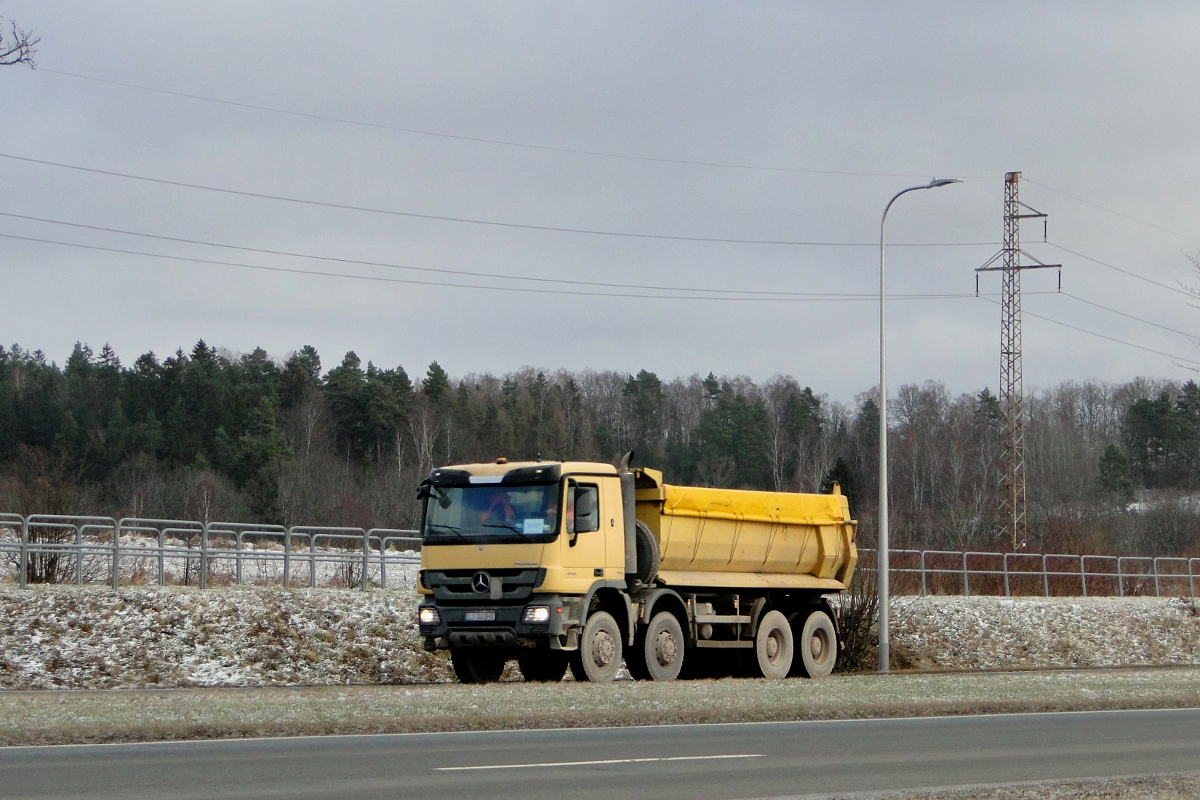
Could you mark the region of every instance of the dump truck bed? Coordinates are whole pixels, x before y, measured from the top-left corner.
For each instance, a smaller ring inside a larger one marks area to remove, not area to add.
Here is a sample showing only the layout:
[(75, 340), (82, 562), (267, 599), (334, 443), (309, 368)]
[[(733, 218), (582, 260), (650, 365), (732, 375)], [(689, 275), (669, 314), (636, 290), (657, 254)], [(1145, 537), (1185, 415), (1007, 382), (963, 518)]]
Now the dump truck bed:
[(658, 579), (671, 587), (728, 588), (816, 589), (837, 592), (848, 586), (857, 562), (855, 541), (856, 522), (850, 519), (846, 498), (836, 490), (833, 494), (807, 494), (733, 490), (665, 485), (654, 470), (641, 470), (637, 482), (637, 516), (657, 537), (662, 554)]

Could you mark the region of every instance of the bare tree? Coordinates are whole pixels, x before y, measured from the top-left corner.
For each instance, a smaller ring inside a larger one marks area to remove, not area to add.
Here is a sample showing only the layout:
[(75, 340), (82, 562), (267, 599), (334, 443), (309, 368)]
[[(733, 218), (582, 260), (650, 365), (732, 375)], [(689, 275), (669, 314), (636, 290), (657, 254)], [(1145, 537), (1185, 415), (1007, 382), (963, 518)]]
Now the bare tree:
[(9, 39), (5, 39), (2, 29), (0, 29), (0, 66), (9, 66), (21, 64), (25, 64), (32, 68), (37, 67), (34, 58), (36, 54), (36, 45), (41, 41), (39, 37), (18, 27), (15, 19), (9, 19), (10, 29)]

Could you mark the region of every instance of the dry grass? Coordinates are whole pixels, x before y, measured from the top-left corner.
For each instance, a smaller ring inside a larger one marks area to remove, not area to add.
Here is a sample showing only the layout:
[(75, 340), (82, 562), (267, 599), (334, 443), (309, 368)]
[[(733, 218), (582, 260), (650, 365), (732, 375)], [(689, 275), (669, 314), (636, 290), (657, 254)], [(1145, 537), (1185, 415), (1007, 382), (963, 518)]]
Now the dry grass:
[(821, 681), (792, 680), (776, 682), (733, 680), (656, 683), (626, 682), (608, 685), (503, 683), (483, 686), (443, 685), (130, 691), (0, 692), (0, 743), (9, 745), (302, 735), (728, 722), (889, 717), (1042, 711), (1200, 707), (1200, 668), (976, 674), (870, 675), (837, 676)]

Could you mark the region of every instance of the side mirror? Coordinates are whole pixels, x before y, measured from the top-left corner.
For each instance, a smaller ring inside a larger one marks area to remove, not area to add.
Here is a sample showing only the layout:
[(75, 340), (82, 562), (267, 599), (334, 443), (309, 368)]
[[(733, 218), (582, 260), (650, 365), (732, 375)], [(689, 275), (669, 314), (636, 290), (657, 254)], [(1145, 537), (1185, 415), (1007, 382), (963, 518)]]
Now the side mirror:
[(598, 493), (596, 487), (575, 487), (574, 492), (574, 533), (593, 532), (599, 530)]

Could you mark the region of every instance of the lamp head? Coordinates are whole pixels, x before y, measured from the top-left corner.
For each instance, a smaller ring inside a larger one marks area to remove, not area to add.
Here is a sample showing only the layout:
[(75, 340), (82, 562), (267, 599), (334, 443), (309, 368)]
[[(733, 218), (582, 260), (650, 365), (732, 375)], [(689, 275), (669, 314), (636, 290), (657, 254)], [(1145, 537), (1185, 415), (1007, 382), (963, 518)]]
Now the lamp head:
[(962, 181), (958, 179), (948, 178), (933, 178), (924, 188), (928, 189), (932, 188), (936, 188), (950, 184), (961, 183)]

